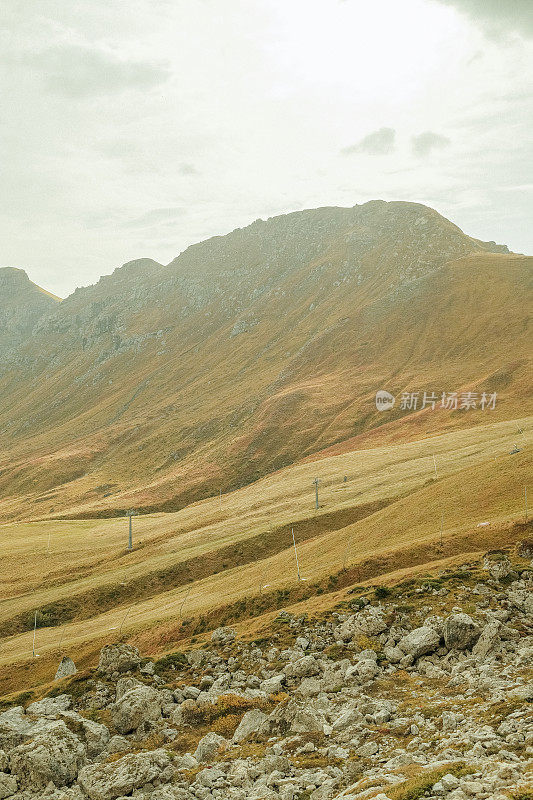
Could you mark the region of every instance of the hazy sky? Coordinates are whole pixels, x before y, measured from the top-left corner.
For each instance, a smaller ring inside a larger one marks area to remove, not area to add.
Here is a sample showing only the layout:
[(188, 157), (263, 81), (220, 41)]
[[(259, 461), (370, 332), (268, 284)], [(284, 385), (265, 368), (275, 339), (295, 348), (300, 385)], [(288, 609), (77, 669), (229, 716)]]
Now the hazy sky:
[(413, 200), (431, 205), (474, 236), (506, 242), (515, 251), (533, 253), (531, 132), (532, 128), (533, 2), (525, 0), (95, 0), (2, 0), (3, 27), (0, 54), (2, 106), (0, 121), (2, 204), (0, 214), (1, 265), (24, 267), (34, 281), (63, 296), (130, 259), (148, 256), (166, 263), (188, 244), (278, 213), (323, 205), (352, 205), (376, 198)]

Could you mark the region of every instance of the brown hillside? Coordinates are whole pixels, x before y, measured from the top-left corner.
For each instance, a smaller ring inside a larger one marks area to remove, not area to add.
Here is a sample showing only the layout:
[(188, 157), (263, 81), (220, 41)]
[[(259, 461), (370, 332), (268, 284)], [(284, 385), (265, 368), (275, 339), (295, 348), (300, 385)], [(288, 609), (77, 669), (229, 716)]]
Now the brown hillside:
[[(409, 438), (435, 431), (526, 415), (530, 395), (531, 353), (530, 340), (531, 258), (501, 252), (504, 248), (472, 239), (435, 211), (417, 204), (376, 201), (352, 208), (322, 208), (273, 218), (190, 247), (166, 267), (148, 259), (129, 263), (94, 286), (80, 289), (35, 323), (27, 336), (3, 360), (0, 376), (0, 424), (3, 446), (0, 458), (0, 514), (4, 519), (64, 515), (114, 515), (133, 505), (142, 510), (174, 510), (195, 499), (228, 490), (332, 446)], [(377, 412), (373, 396), (382, 387), (397, 395), (405, 390), (498, 392), (496, 408), (490, 411), (405, 411)]]

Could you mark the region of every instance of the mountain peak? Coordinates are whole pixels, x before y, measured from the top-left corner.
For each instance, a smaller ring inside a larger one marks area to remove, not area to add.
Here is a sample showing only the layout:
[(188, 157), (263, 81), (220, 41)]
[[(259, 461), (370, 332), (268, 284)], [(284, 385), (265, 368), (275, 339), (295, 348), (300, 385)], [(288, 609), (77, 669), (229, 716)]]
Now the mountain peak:
[(48, 313), (52, 312), (61, 302), (59, 298), (33, 283), (23, 269), (12, 267), (2, 267), (0, 271), (0, 353), (4, 353), (14, 347), (26, 336), (30, 335), (34, 326), (39, 319)]
[(60, 298), (31, 281), (25, 270), (15, 267), (7, 267), (0, 267), (0, 306), (4, 307), (8, 302), (21, 303), (29, 302), (31, 304), (32, 300), (38, 304), (51, 307), (62, 301)]

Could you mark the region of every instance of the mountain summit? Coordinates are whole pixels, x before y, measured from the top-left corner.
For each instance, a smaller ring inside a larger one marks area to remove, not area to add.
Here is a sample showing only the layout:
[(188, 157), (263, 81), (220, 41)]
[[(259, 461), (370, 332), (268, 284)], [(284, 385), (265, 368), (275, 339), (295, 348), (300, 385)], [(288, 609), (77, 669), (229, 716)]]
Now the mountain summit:
[(0, 271), (0, 354), (4, 350), (15, 346), (21, 339), (31, 335), (31, 330), (40, 317), (55, 310), (60, 301), (59, 298), (43, 289), (32, 282), (24, 270), (12, 267), (2, 267)]
[[(18, 345), (13, 347), (15, 322), (9, 325), (10, 347), (4, 347), (0, 377), (0, 425), (3, 447), (0, 465), (0, 515), (37, 514), (115, 514), (129, 508), (172, 510), (194, 499), (239, 485), (329, 446), (376, 432), (393, 436), (402, 413), (397, 405), (389, 416), (376, 411), (375, 391), (491, 389), (503, 393), (495, 415), (515, 413), (525, 395), (529, 370), (528, 311), (532, 259), (508, 253), (506, 247), (471, 238), (432, 209), (417, 203), (375, 201), (350, 208), (320, 208), (274, 217), (191, 246), (165, 267), (147, 258), (128, 263), (94, 285), (77, 290), (63, 302), (41, 295), (42, 309), (17, 335)], [(412, 410), (410, 432), (464, 424), (464, 414), (444, 411), (430, 415)], [(1, 293), (0, 314), (10, 306)], [(480, 418), (472, 411), (467, 424)]]

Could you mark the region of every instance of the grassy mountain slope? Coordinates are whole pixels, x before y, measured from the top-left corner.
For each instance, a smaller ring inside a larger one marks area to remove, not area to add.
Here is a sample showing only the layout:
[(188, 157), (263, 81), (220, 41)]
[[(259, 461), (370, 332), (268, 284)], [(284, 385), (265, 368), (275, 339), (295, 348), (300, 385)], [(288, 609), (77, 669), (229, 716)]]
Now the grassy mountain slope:
[[(508, 545), (530, 534), (524, 524), (523, 491), (531, 475), (532, 416), (450, 432), (413, 442), (344, 452), (287, 468), (221, 498), (208, 499), (171, 514), (152, 514), (134, 519), (134, 552), (127, 554), (127, 520), (119, 519), (6, 523), (0, 529), (0, 544), (3, 591), (0, 606), (0, 691), (51, 680), (60, 651), (71, 653), (78, 664), (92, 658), (103, 643), (123, 638), (141, 645), (144, 652), (159, 653), (222, 622), (250, 622), (291, 603), (304, 602), (303, 610), (320, 602), (326, 607), (341, 592), (360, 582), (383, 583), (389, 573), (434, 569), (451, 560), (458, 564), (472, 553)], [(40, 659), (31, 657), (34, 613), (38, 613), (37, 645)], [(303, 581), (298, 582), (291, 531), (294, 526)], [(321, 477), (320, 509), (314, 510), (313, 476)], [(509, 454), (519, 436), (521, 452)]]
[[(350, 209), (324, 208), (276, 217), (190, 247), (166, 267), (146, 259), (131, 263), (63, 301), (53, 314), (41, 318), (2, 368), (0, 384), (0, 428), (4, 445), (0, 461), (0, 516), (5, 519), (51, 516), (110, 516), (132, 506), (144, 511), (175, 510), (194, 500), (234, 488), (347, 440), (351, 448), (448, 429), (521, 416), (527, 412), (531, 351), (528, 338), (532, 259), (498, 251), (503, 248), (472, 239), (431, 209), (416, 204), (373, 202)], [(397, 394), (406, 390), (499, 392), (494, 411), (427, 411), (377, 413), (373, 396), (380, 387)]]

